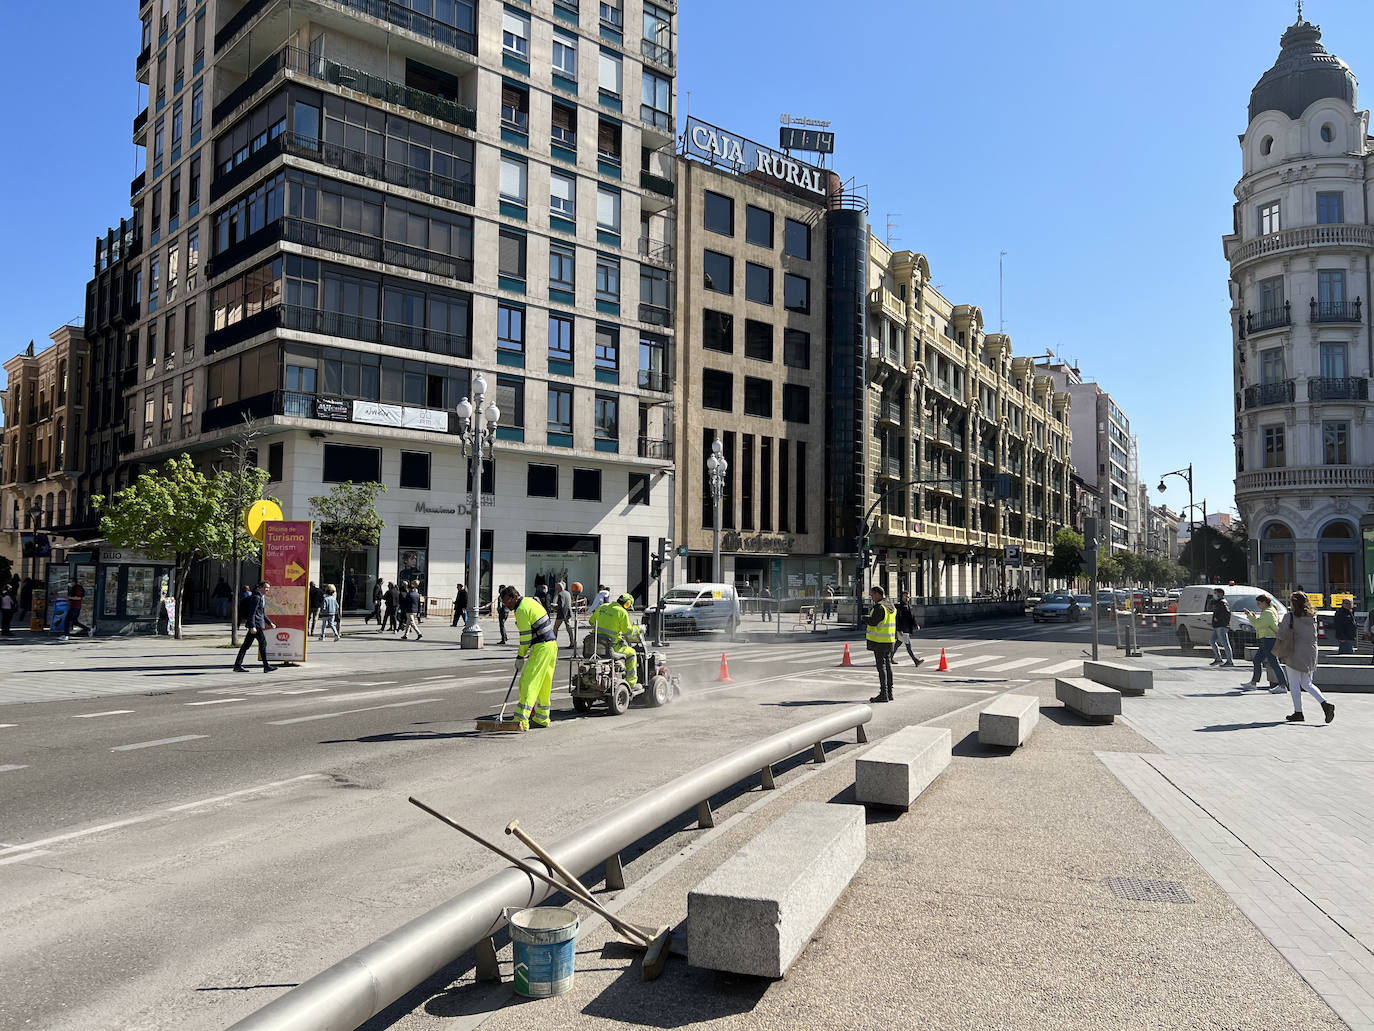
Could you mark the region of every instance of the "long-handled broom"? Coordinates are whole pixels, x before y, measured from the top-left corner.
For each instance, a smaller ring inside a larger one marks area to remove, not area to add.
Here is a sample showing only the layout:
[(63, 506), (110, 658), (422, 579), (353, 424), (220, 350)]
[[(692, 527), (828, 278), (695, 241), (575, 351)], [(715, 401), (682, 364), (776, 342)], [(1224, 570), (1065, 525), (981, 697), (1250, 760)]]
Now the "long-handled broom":
[(512, 679), (505, 696), (500, 712), (495, 718), (489, 717), (479, 718), (476, 722), (476, 729), (479, 733), (484, 732), (511, 732), (524, 733), (526, 728), (520, 725), (518, 721), (506, 718), (506, 709), (525, 662), (525, 658), (518, 658)]

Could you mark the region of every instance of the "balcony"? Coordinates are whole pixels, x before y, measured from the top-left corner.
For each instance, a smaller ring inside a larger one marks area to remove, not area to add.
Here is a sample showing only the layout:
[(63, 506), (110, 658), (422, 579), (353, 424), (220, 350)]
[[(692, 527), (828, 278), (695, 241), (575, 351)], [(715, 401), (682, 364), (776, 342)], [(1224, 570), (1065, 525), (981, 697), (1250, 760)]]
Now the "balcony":
[(673, 321), (671, 308), (640, 302), (638, 312), (639, 321), (647, 324), (664, 328), (672, 328)]
[(662, 267), (672, 269), (675, 264), (673, 253), (673, 247), (672, 243), (654, 241), (642, 236), (639, 240), (638, 254), (641, 260)]
[(645, 60), (654, 64), (660, 68), (671, 72), (674, 68), (674, 55), (672, 50), (649, 39), (641, 39), (641, 54)]
[(1236, 478), (1236, 494), (1290, 490), (1306, 492), (1374, 488), (1374, 466), (1331, 465), (1327, 466), (1263, 469), (1239, 474)]
[(900, 480), (903, 476), (902, 467), (902, 461), (900, 457), (885, 457), (879, 459), (878, 472), (881, 477)]
[(1310, 304), (1310, 321), (1314, 323), (1353, 323), (1358, 324), (1362, 322), (1362, 300), (1358, 298), (1352, 302), (1319, 301), (1312, 297)]
[(1309, 401), (1357, 400), (1362, 401), (1368, 400), (1368, 380), (1364, 377), (1341, 377), (1337, 378), (1319, 377), (1308, 380)]
[(131, 201), (137, 198), (145, 187), (146, 181), (146, 170), (141, 172), (131, 180), (130, 193)]
[(1291, 326), (1291, 302), (1285, 301), (1282, 308), (1266, 309), (1258, 313), (1247, 311), (1242, 326), (1242, 338), (1254, 334)]
[(652, 151), (675, 143), (675, 122), (671, 113), (656, 108), (648, 104), (641, 104), (640, 119), (644, 138), (644, 145)]
[(660, 393), (670, 393), (672, 389), (672, 382), (670, 373), (664, 370), (640, 369), (638, 373), (638, 384), (640, 389)]
[(1279, 404), (1292, 403), (1295, 399), (1295, 382), (1292, 378), (1274, 383), (1253, 385), (1244, 388), (1244, 407), (1249, 409)]
[(377, 319), (280, 304), (206, 335), (205, 354), (211, 355), (254, 337), (278, 328), (385, 345), (421, 352), (471, 358), (471, 338), (466, 336), (383, 322)]
[(662, 461), (673, 461), (673, 442), (670, 440), (640, 436), (638, 440), (638, 457), (643, 458)]
[(675, 183), (670, 179), (645, 170), (641, 171), (640, 180), (641, 187), (658, 194), (670, 200), (675, 197)]
[(1374, 226), (1347, 224), (1331, 224), (1292, 229), (1264, 236), (1241, 243), (1229, 256), (1233, 271), (1250, 262), (1268, 257), (1296, 251), (1345, 247), (1365, 249), (1374, 247)]
[[(393, 0), (332, 0), (332, 4), (373, 17), (431, 40), (470, 54), (477, 54), (476, 38), (474, 34), (412, 9)], [(277, 0), (251, 0), (215, 34), (214, 47), (217, 54), (235, 40), (254, 17)]]
[[(208, 409), (202, 414), (201, 423), (202, 432), (209, 432), (239, 425), (246, 419), (268, 418), (274, 416), (317, 419), (316, 394), (285, 390), (274, 390), (228, 404)], [(456, 432), (456, 417), (449, 413), (444, 414), (449, 414), (448, 427), (442, 431), (425, 427), (428, 432)], [(413, 410), (422, 406), (412, 406), (406, 406)], [(340, 400), (331, 396), (330, 401)], [(424, 409), (433, 413), (436, 409)]]
[(134, 141), (138, 145), (140, 136), (146, 128), (149, 116), (149, 110), (146, 106), (133, 120), (132, 133)]
[(151, 54), (151, 45), (143, 48), (137, 57), (136, 62), (136, 80), (147, 85)]
[(884, 422), (896, 426), (902, 426), (904, 422), (902, 406), (899, 404), (890, 402), (885, 404), (880, 404), (878, 414), (880, 422)]

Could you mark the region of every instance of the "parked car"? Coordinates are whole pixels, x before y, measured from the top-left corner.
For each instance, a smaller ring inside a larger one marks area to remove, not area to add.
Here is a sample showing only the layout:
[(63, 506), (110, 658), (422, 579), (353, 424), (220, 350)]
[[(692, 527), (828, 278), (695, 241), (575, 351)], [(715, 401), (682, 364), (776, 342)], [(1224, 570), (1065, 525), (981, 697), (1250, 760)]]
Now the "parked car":
[(1061, 619), (1071, 622), (1077, 622), (1085, 616), (1091, 616), (1092, 595), (1086, 594), (1072, 594), (1068, 592), (1056, 592), (1044, 597), (1032, 611), (1033, 622), (1052, 621)]
[(1257, 597), (1262, 593), (1271, 598), (1276, 618), (1281, 621), (1288, 610), (1273, 594), (1257, 587), (1245, 585), (1188, 585), (1180, 593), (1175, 621), (1177, 639), (1182, 650), (1189, 651), (1195, 645), (1206, 646), (1210, 640), (1212, 629), (1211, 612), (1215, 589), (1222, 589), (1232, 613), (1230, 626), (1233, 642), (1252, 645), (1255, 640), (1254, 631), (1245, 615), (1246, 612), (1258, 613)]
[[(723, 629), (733, 633), (739, 624), (741, 615), (738, 597), (734, 586), (720, 583), (691, 583), (675, 587), (663, 595), (664, 630), (670, 633), (692, 633), (704, 630)], [(651, 606), (644, 611), (643, 623), (651, 626), (651, 615), (658, 610), (656, 606)]]

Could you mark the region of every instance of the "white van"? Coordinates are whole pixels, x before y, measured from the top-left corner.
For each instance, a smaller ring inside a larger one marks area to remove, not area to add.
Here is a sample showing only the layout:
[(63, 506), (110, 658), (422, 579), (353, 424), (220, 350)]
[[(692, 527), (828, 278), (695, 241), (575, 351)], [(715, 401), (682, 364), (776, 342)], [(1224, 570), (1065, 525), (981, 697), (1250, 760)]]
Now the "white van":
[[(671, 633), (692, 633), (703, 630), (722, 629), (733, 633), (740, 623), (740, 607), (738, 595), (733, 585), (718, 583), (691, 583), (677, 586), (665, 593), (662, 600), (665, 631)], [(651, 614), (656, 611), (657, 606), (651, 606), (645, 610), (643, 623), (651, 625)]]
[(1221, 588), (1232, 613), (1230, 627), (1233, 641), (1254, 642), (1254, 631), (1244, 612), (1259, 612), (1258, 596), (1264, 594), (1271, 599), (1275, 618), (1281, 622), (1288, 610), (1272, 593), (1253, 586), (1228, 584), (1192, 585), (1183, 588), (1178, 599), (1175, 619), (1178, 642), (1183, 651), (1189, 651), (1194, 645), (1206, 647), (1210, 642), (1212, 630), (1212, 614), (1210, 600), (1214, 599), (1216, 590)]

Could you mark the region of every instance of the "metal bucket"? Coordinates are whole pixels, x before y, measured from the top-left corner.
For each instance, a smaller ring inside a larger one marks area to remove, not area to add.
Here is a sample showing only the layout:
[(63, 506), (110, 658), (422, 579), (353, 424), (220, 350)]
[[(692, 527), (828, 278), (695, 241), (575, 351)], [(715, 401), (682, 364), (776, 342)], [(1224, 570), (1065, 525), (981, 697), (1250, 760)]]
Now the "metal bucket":
[(557, 907), (543, 907), (519, 910), (508, 914), (509, 931), (514, 953), (514, 987), (517, 994), (531, 998), (544, 998), (563, 994), (572, 988), (575, 965), (575, 949), (579, 923), (576, 913), (569, 909)]

